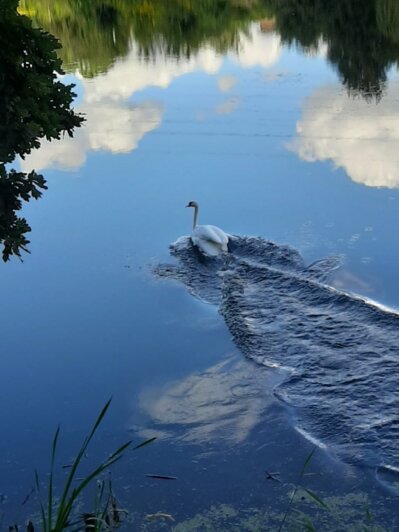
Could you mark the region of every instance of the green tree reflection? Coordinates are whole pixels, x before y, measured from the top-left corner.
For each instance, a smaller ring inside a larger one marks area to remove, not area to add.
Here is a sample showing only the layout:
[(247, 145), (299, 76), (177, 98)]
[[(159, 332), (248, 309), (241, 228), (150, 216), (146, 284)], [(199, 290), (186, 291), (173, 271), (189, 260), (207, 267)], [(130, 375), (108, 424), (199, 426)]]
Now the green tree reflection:
[(8, 165), (18, 156), (23, 157), (33, 149), (40, 146), (40, 139), (45, 138), (49, 140), (59, 138), (62, 132), (72, 135), (73, 129), (81, 124), (82, 118), (74, 114), (70, 107), (74, 94), (71, 90), (72, 86), (67, 86), (58, 81), (55, 72), (61, 72), (61, 61), (57, 58), (56, 50), (59, 46), (57, 41), (51, 36), (33, 28), (31, 22), (28, 18), (17, 13), (17, 1), (9, 0), (0, 4), (0, 193), (0, 242), (3, 246), (3, 258), (6, 262), (12, 253), (20, 257), (22, 249), (26, 251), (28, 242), (26, 235), (30, 228), (26, 220), (16, 215), (16, 211), (20, 210), (24, 201), (39, 198), (46, 187), (44, 177), (33, 171), (28, 174), (10, 169)]
[(259, 20), (271, 13), (264, 0), (92, 0), (88, 3), (77, 0), (21, 0), (19, 9), (30, 16), (35, 22), (60, 39), (63, 47), (60, 54), (65, 66), (74, 69), (77, 65), (83, 76), (90, 77), (106, 70), (115, 60), (128, 52), (131, 39), (135, 41), (144, 57), (151, 58), (156, 52), (160, 51), (180, 57), (189, 57), (201, 47), (206, 44), (221, 52), (238, 47), (240, 31), (245, 31), (251, 21)]
[(36, 25), (43, 28), (61, 41), (62, 45), (59, 55), (66, 69), (73, 70), (78, 68), (84, 77), (91, 77), (108, 69), (118, 57), (124, 56), (129, 48), (131, 26), (126, 15), (126, 5), (122, 2), (90, 0), (86, 2), (78, 0), (22, 0), (19, 4), (19, 12), (30, 16)]
[(335, 66), (342, 81), (351, 93), (359, 93), (366, 98), (381, 97), (388, 70), (392, 65), (398, 65), (399, 55), (399, 2), (395, 0), (317, 0), (272, 0), (277, 29), (285, 43), (297, 45), (306, 51), (316, 48), (322, 42), (327, 45), (327, 58)]
[(220, 52), (239, 48), (240, 34), (246, 30), (251, 21), (260, 20), (264, 17), (274, 17), (277, 29), (284, 42), (297, 45), (305, 51), (314, 50), (322, 41), (327, 47), (327, 58), (335, 66), (342, 81), (351, 92), (356, 92), (366, 97), (381, 97), (388, 69), (399, 61), (399, 0), (167, 0), (93, 0), (86, 2), (79, 0), (21, 0), (20, 5), (36, 22), (58, 37), (63, 44), (61, 58), (73, 68), (77, 65), (84, 76), (93, 76), (109, 67), (115, 59), (127, 54), (132, 36), (144, 57), (149, 58), (160, 51), (180, 57), (188, 57), (205, 44)]

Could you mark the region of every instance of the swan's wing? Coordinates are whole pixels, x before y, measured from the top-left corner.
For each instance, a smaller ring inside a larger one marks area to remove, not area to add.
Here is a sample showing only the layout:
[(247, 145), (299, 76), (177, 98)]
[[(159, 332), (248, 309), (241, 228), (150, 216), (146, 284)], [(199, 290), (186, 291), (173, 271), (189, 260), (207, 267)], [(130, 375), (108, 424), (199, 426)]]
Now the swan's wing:
[(193, 237), (211, 242), (212, 243), (217, 244), (224, 247), (228, 245), (228, 236), (219, 228), (215, 226), (211, 225), (200, 225), (202, 226), (197, 226), (193, 232)]
[(222, 245), (227, 245), (229, 241), (229, 235), (224, 232), (223, 230), (216, 226), (211, 225), (207, 227), (210, 227), (213, 232), (218, 236)]
[(195, 246), (200, 249), (202, 253), (208, 256), (218, 256), (222, 252), (222, 248), (221, 244), (213, 242), (214, 241), (203, 239), (205, 238), (199, 238), (193, 235), (192, 237), (192, 241)]

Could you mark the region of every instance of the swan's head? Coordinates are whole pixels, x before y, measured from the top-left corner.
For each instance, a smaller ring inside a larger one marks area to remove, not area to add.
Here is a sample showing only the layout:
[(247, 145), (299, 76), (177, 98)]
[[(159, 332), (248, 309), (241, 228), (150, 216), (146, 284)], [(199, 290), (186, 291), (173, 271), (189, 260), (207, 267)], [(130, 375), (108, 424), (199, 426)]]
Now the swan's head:
[(185, 206), (188, 207), (198, 208), (198, 203), (194, 201), (191, 201)]

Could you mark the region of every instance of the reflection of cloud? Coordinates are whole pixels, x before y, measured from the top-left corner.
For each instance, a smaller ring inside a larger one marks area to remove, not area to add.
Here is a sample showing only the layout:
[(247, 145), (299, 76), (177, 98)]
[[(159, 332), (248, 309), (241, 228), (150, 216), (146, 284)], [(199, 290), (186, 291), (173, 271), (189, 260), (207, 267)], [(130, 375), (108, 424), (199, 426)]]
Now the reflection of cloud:
[(237, 98), (230, 98), (225, 101), (216, 107), (216, 112), (219, 114), (229, 114), (235, 111), (239, 103), (239, 99)]
[(197, 55), (187, 58), (176, 59), (172, 57), (166, 57), (161, 53), (151, 61), (146, 61), (140, 58), (138, 51), (134, 45), (127, 56), (119, 61), (104, 74), (98, 76), (93, 80), (80, 79), (86, 91), (86, 101), (90, 103), (100, 101), (104, 99), (117, 101), (127, 99), (136, 93), (149, 87), (167, 88), (174, 79), (195, 71), (203, 71), (209, 74), (214, 74), (221, 68), (222, 58), (212, 50), (206, 48), (199, 51)]
[(180, 425), (183, 432), (182, 439), (195, 443), (207, 442), (217, 439), (224, 439), (234, 443), (245, 440), (254, 426), (258, 423), (269, 402), (266, 397), (265, 372), (259, 367), (242, 360), (238, 360), (230, 358), (209, 368), (201, 374), (193, 374), (181, 381), (169, 385), (162, 394), (145, 394), (141, 399), (141, 405), (150, 416), (154, 425), (149, 429), (140, 430), (143, 436), (156, 434), (162, 437), (176, 437), (176, 425)]
[(305, 103), (302, 120), (297, 124), (297, 138), (289, 147), (303, 159), (310, 162), (330, 159), (339, 167), (343, 167), (353, 181), (369, 186), (399, 188), (399, 151), (397, 147), (399, 140), (399, 82), (392, 82), (384, 98), (377, 104), (369, 104), (365, 100), (349, 98), (338, 86), (329, 86), (316, 90)]
[(86, 113), (86, 123), (78, 130), (73, 138), (65, 137), (62, 141), (42, 142), (42, 147), (35, 151), (22, 162), (21, 167), (25, 171), (31, 168), (38, 170), (51, 167), (66, 169), (78, 169), (85, 161), (87, 152), (93, 150), (106, 150), (114, 153), (131, 151), (137, 147), (138, 143), (146, 133), (158, 127), (162, 118), (162, 107), (156, 103), (148, 102), (135, 106), (130, 106), (124, 103), (106, 101), (102, 101), (97, 104), (88, 104), (77, 110)]
[(237, 78), (234, 76), (220, 76), (218, 79), (218, 87), (221, 92), (228, 92), (235, 86), (237, 82)]
[[(152, 86), (167, 88), (174, 79), (195, 71), (202, 71), (208, 74), (216, 74), (221, 68), (223, 61), (222, 57), (215, 51), (209, 47), (205, 47), (189, 58), (182, 58), (176, 59), (169, 56), (165, 56), (161, 53), (151, 61), (145, 61), (140, 59), (138, 51), (134, 44), (127, 57), (117, 62), (107, 73), (98, 76), (93, 80), (81, 79), (87, 93), (86, 100), (91, 103), (105, 98), (113, 100), (127, 99), (134, 93)], [(252, 67), (257, 65), (268, 67), (278, 60), (280, 55), (280, 38), (275, 34), (262, 34), (256, 25), (252, 25), (249, 34), (242, 37), (239, 53), (232, 53), (228, 55), (245, 68)], [(219, 81), (219, 87), (225, 87), (236, 80), (231, 76), (226, 76)]]
[(244, 68), (248, 68), (256, 66), (269, 67), (278, 61), (281, 53), (281, 41), (279, 36), (275, 33), (262, 33), (257, 25), (253, 23), (249, 36), (242, 36), (240, 43), (240, 50), (238, 55), (228, 54)]
[[(167, 88), (176, 78), (195, 71), (201, 71), (214, 76), (219, 70), (224, 62), (222, 56), (208, 46), (204, 46), (197, 54), (187, 58), (182, 57), (178, 59), (159, 53), (152, 61), (141, 60), (136, 44), (132, 44), (132, 48), (126, 57), (116, 62), (108, 71), (90, 79), (83, 78), (78, 71), (76, 75), (83, 92), (82, 102), (76, 110), (85, 114), (87, 120), (84, 126), (77, 130), (74, 139), (65, 138), (60, 141), (43, 142), (41, 148), (28, 156), (21, 164), (24, 171), (34, 168), (39, 170), (50, 167), (60, 167), (64, 169), (76, 169), (84, 163), (88, 150), (106, 150), (115, 153), (133, 151), (145, 134), (159, 127), (162, 119), (162, 109), (159, 103), (142, 103), (138, 105), (130, 105), (129, 101), (135, 93), (151, 87)], [(242, 43), (239, 52), (228, 55), (245, 68), (257, 65), (266, 67), (278, 60), (280, 52), (280, 40), (274, 33), (262, 34), (257, 25), (251, 25), (248, 35), (242, 36)], [(219, 89), (227, 92), (234, 84), (236, 79), (231, 76), (225, 76), (219, 79)], [(217, 108), (217, 112), (224, 113), (233, 112), (238, 101), (229, 100)]]

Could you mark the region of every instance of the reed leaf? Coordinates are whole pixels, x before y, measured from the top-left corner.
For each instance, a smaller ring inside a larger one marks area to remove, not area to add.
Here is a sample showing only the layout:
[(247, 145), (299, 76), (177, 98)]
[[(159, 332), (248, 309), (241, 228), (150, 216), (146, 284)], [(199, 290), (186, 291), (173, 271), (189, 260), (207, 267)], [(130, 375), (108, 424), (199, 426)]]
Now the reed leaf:
[(308, 466), (315, 452), (316, 448), (315, 446), (305, 460), (299, 475), (298, 480), (294, 488), (290, 498), (285, 512), (282, 520), (278, 529), (278, 532), (282, 530), (286, 520), (291, 510), (292, 505), (299, 488), (301, 485), (302, 480)]
[(310, 490), (304, 487), (301, 488), (317, 503), (317, 504), (326, 509), (329, 510), (329, 508), (327, 504), (316, 494)]
[(148, 439), (143, 442), (139, 444), (134, 447), (133, 446), (133, 450), (136, 450), (154, 442), (157, 438), (155, 437), (151, 437), (153, 438)]
[(53, 441), (51, 457), (51, 462), (49, 482), (48, 493), (48, 527), (51, 532), (52, 529), (52, 523), (53, 501), (53, 489), (54, 467), (55, 459), (58, 441), (60, 431), (60, 427), (58, 425)]
[(63, 530), (59, 527), (65, 526), (67, 516), (70, 514), (67, 508), (72, 506), (68, 502), (70, 489), (78, 467), (84, 455), (89, 444), (103, 419), (110, 405), (112, 398), (110, 398), (101, 411), (89, 435), (85, 439), (73, 463), (66, 481), (59, 505), (57, 518), (55, 526), (55, 530)]
[[(54, 491), (54, 468), (60, 432), (60, 427), (58, 427), (55, 433), (52, 444), (50, 474), (49, 478), (47, 494), (47, 513), (42, 499), (38, 474), (35, 470), (36, 490), (39, 498), (41, 517), (43, 524), (43, 532), (60, 532), (64, 530), (75, 531), (82, 531), (82, 526), (80, 521), (69, 522), (75, 504), (78, 497), (93, 480), (97, 478), (106, 470), (120, 459), (127, 448), (131, 445), (131, 440), (122, 445), (97, 467), (92, 470), (89, 474), (82, 478), (77, 486), (72, 487), (73, 482), (77, 480), (76, 473), (89, 445), (106, 414), (112, 399), (109, 399), (98, 416), (89, 434), (85, 437), (77, 455), (72, 464), (65, 482), (60, 500), (55, 510)], [(106, 513), (112, 497), (111, 484), (110, 485), (110, 493), (105, 507), (102, 514), (100, 512), (104, 490), (104, 486), (100, 491), (97, 502), (97, 507), (95, 518), (98, 523), (105, 522)], [(103, 526), (101, 524), (99, 529), (96, 525), (96, 530), (102, 530)]]
[(35, 483), (38, 496), (41, 515), (43, 528), (43, 532), (49, 532), (49, 528), (48, 528), (46, 516), (44, 507), (41, 494), (39, 479), (37, 470), (35, 470)]

